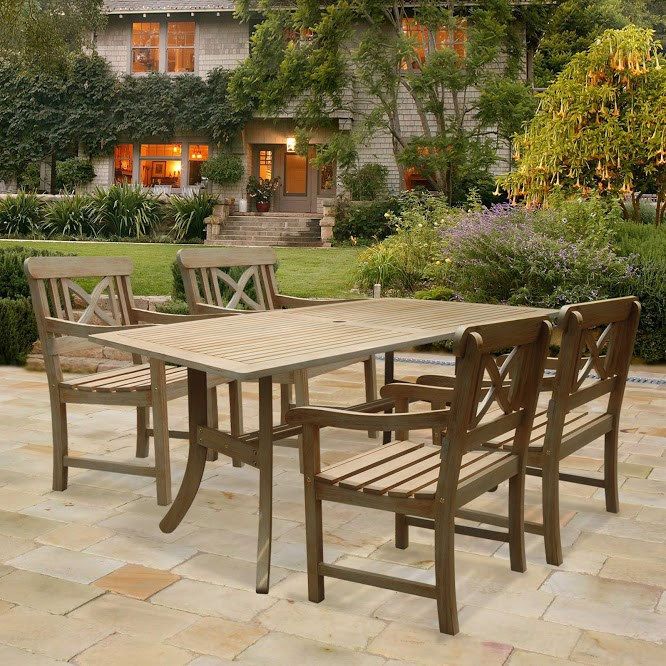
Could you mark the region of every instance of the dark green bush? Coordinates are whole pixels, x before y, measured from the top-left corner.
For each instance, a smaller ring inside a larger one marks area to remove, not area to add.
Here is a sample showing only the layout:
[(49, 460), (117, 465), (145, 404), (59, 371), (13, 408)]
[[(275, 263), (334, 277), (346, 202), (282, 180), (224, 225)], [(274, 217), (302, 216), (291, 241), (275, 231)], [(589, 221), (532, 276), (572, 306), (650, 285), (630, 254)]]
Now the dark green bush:
[(90, 159), (75, 157), (56, 162), (56, 186), (58, 190), (65, 190), (71, 192), (78, 186), (87, 184), (93, 181), (96, 175)]
[(97, 233), (90, 197), (86, 195), (74, 194), (52, 201), (46, 206), (45, 221), (41, 228), (42, 232), (47, 236), (76, 237), (95, 237)]
[(42, 200), (33, 193), (20, 191), (16, 194), (0, 198), (0, 235), (23, 235), (31, 233), (43, 221), (44, 208)]
[(125, 185), (113, 185), (106, 189), (98, 188), (92, 196), (91, 202), (94, 224), (101, 235), (110, 236), (126, 237), (130, 236), (139, 237), (147, 235), (159, 225), (162, 219), (162, 204), (153, 193), (143, 189), (139, 186)]
[(167, 302), (160, 305), (156, 306), (156, 310), (161, 313), (183, 315), (189, 313), (188, 305), (185, 301), (179, 300), (171, 300)]
[(388, 171), (387, 167), (377, 163), (369, 163), (359, 167), (353, 166), (345, 170), (341, 178), (342, 184), (352, 200), (363, 201), (371, 201), (377, 198), (386, 196), (388, 190), (387, 183)]
[(218, 202), (218, 198), (202, 191), (198, 193), (186, 196), (172, 195), (165, 209), (165, 219), (173, 226), (171, 230), (174, 238), (178, 241), (195, 238), (205, 239), (205, 219), (212, 214), (214, 205)]
[(18, 179), (18, 185), (22, 190), (33, 192), (39, 190), (41, 180), (40, 175), (40, 162), (33, 162), (26, 167), (20, 175)]
[(414, 298), (422, 300), (434, 300), (447, 301), (454, 300), (455, 296), (455, 292), (449, 288), (440, 286), (422, 290), (416, 291), (413, 295)]
[(219, 185), (232, 184), (239, 182), (243, 176), (244, 172), (244, 167), (243, 160), (241, 156), (224, 152), (212, 157), (201, 164), (201, 175), (214, 183)]
[(339, 243), (354, 242), (365, 244), (388, 237), (395, 231), (394, 223), (386, 213), (392, 213), (397, 214), (401, 209), (401, 202), (399, 197), (393, 196), (375, 201), (361, 202), (354, 202), (344, 199), (338, 199), (335, 210), (334, 240)]
[(38, 336), (37, 329), (30, 298), (0, 298), (0, 329), (3, 333), (0, 337), (0, 365), (20, 365), (25, 363), (26, 358)]
[(16, 299), (29, 297), (30, 295), (27, 279), (24, 273), (23, 264), (26, 258), (33, 256), (64, 256), (63, 253), (44, 250), (38, 250), (19, 245), (0, 248), (0, 298)]

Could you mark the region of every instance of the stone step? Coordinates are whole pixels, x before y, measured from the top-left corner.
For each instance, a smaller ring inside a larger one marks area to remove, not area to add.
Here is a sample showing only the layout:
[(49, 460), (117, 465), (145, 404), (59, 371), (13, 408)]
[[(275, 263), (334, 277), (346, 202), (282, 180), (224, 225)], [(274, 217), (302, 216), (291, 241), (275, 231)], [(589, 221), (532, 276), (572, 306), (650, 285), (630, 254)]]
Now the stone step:
[(282, 213), (270, 215), (237, 215), (228, 217), (220, 226), (218, 234), (210, 240), (207, 244), (246, 246), (258, 245), (271, 246), (301, 246), (306, 247), (321, 246), (321, 233), (319, 223), (319, 216), (295, 215)]
[(232, 238), (228, 239), (217, 239), (210, 241), (206, 241), (205, 244), (211, 246), (237, 246), (241, 247), (256, 246), (289, 247), (322, 247), (321, 241), (297, 241), (281, 239), (276, 240), (272, 239), (236, 239)]

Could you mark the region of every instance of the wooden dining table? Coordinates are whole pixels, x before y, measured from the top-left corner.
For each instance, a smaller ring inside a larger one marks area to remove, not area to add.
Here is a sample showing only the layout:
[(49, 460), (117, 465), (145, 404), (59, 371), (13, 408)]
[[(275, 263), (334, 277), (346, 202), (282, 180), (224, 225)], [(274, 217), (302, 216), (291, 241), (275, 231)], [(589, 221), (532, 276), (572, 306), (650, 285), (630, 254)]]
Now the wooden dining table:
[[(309, 369), (373, 354), (385, 353), (385, 383), (393, 381), (393, 353), (398, 350), (453, 338), (458, 328), (483, 323), (514, 320), (537, 315), (551, 316), (551, 309), (457, 302), (383, 298), (332, 303), (287, 310), (280, 310), (123, 330), (90, 336), (99, 343), (148, 358), (152, 365), (161, 367), (165, 362), (188, 368), (189, 453), (185, 472), (177, 497), (159, 525), (164, 532), (171, 532), (179, 525), (195, 498), (203, 476), (208, 449), (212, 449), (259, 469), (259, 516), (256, 583), (257, 593), (266, 593), (269, 588), (272, 520), (273, 442), (300, 434), (300, 427), (273, 423), (273, 377), (291, 373), (297, 386), (297, 403), (308, 404), (307, 375)], [(207, 373), (221, 375), (231, 380), (259, 381), (259, 430), (236, 437), (208, 425)]]

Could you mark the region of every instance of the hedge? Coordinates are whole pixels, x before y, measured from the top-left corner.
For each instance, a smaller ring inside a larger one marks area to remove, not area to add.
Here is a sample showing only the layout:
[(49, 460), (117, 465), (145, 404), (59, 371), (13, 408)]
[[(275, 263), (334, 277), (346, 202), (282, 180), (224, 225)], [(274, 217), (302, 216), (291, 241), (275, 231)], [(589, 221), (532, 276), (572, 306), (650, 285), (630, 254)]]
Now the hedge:
[(26, 298), (11, 299), (7, 298), (0, 298), (0, 329), (3, 333), (0, 337), (0, 365), (20, 365), (24, 364), (27, 356), (38, 337), (38, 333), (30, 299)]

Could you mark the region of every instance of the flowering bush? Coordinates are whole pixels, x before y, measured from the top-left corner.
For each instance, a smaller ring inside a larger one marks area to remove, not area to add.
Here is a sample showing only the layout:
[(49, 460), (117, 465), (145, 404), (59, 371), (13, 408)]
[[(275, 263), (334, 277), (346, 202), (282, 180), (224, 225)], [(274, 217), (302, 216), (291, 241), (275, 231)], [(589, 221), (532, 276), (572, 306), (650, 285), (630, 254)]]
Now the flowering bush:
[(444, 231), (444, 247), (453, 268), (449, 273), (450, 285), (466, 300), (557, 307), (567, 303), (594, 300), (609, 297), (619, 284), (627, 283), (634, 275), (628, 260), (617, 256), (608, 245), (598, 244), (596, 240), (570, 240), (553, 237), (538, 229), (532, 216), (527, 211), (504, 205), (469, 214), (455, 226)]

